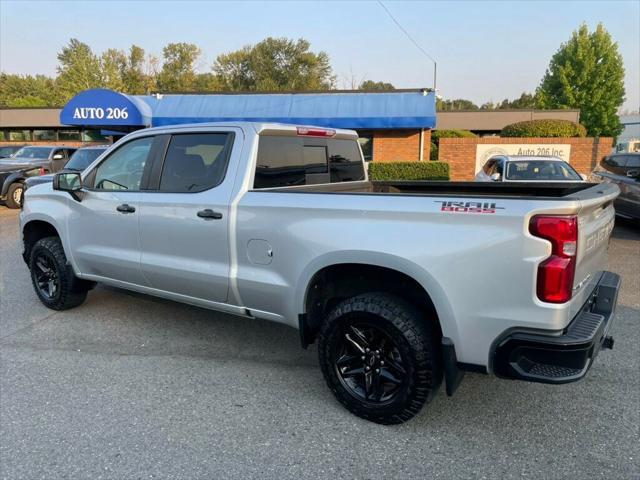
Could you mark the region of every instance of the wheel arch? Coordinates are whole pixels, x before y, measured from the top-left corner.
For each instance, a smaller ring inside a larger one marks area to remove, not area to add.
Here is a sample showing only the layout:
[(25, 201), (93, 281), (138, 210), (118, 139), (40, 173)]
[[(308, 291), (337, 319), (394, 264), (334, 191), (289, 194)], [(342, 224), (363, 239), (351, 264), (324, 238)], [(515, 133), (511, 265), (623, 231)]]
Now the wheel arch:
[(54, 236), (59, 237), (62, 242), (62, 237), (59, 230), (54, 223), (47, 219), (34, 218), (24, 223), (22, 227), (23, 254), (22, 255), (24, 260), (28, 265), (31, 250), (37, 241), (43, 238)]
[(339, 255), (320, 259), (308, 267), (298, 284), (298, 305), (300, 333), (303, 345), (313, 343), (324, 314), (342, 299), (369, 291), (383, 291), (395, 294), (417, 305), (429, 317), (434, 318), (438, 329), (444, 336), (457, 338), (457, 331), (450, 306), (439, 283), (425, 270), (409, 260), (387, 254), (349, 251)]
[(23, 184), (25, 180), (25, 175), (21, 172), (15, 172), (11, 174), (4, 180), (0, 194), (3, 196), (7, 194), (9, 189), (11, 185), (15, 183), (19, 183)]

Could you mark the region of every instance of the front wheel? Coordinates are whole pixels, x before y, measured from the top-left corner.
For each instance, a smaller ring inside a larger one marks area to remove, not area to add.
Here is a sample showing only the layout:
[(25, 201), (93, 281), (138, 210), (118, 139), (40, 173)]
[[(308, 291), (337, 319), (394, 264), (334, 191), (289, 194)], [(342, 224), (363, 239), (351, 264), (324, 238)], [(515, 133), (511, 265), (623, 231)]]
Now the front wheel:
[(47, 307), (54, 310), (64, 310), (73, 308), (83, 303), (90, 288), (90, 283), (77, 278), (74, 274), (71, 266), (68, 262), (61, 242), (58, 237), (47, 237), (37, 241), (31, 250), (29, 266), (33, 285), (37, 295), (43, 304)]
[(6, 201), (5, 203), (8, 208), (13, 209), (19, 209), (22, 203), (23, 190), (24, 188), (22, 183), (12, 183), (9, 187), (7, 193)]
[(383, 293), (369, 293), (356, 296), (343, 301), (331, 311), (321, 329), (318, 341), (320, 363), (326, 382), (338, 400), (355, 415), (380, 424), (396, 424), (405, 422), (416, 415), (437, 390), (442, 378), (441, 357), (439, 335), (431, 319), (426, 318), (415, 306), (394, 295)]

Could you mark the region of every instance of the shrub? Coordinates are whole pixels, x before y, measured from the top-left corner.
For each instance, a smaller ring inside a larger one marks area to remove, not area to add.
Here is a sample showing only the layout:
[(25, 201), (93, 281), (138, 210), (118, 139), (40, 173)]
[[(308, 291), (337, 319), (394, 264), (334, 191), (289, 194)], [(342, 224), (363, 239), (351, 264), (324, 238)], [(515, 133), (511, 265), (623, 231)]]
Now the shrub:
[(467, 130), (433, 130), (431, 136), (432, 140), (431, 144), (430, 155), (430, 160), (438, 160), (439, 150), (439, 138), (472, 138), (477, 137), (477, 135)]
[(449, 164), (444, 162), (432, 161), (426, 162), (371, 162), (369, 165), (369, 172), (370, 180), (374, 181), (415, 180), (449, 180)]
[(567, 120), (554, 120), (549, 119), (545, 120), (535, 120), (519, 122), (508, 125), (503, 128), (501, 132), (501, 136), (506, 137), (585, 137), (587, 134), (585, 127), (583, 125)]

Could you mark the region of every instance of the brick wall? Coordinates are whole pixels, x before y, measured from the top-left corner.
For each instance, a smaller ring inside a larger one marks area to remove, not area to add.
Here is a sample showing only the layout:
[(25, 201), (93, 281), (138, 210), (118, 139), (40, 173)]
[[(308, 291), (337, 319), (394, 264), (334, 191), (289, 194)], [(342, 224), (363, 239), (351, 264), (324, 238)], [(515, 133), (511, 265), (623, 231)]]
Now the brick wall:
[[(373, 137), (373, 161), (389, 162), (398, 161), (419, 161), (420, 130), (379, 130), (374, 132)], [(428, 161), (429, 159), (431, 136), (431, 130), (424, 129), (423, 161)]]
[(609, 137), (595, 138), (519, 138), (483, 137), (481, 138), (442, 138), (439, 142), (439, 160), (449, 162), (451, 171), (451, 181), (464, 181), (473, 180), (475, 176), (476, 152), (476, 145), (481, 144), (567, 144), (571, 145), (569, 162), (579, 173), (590, 174), (603, 157), (611, 152), (613, 144), (613, 139)]

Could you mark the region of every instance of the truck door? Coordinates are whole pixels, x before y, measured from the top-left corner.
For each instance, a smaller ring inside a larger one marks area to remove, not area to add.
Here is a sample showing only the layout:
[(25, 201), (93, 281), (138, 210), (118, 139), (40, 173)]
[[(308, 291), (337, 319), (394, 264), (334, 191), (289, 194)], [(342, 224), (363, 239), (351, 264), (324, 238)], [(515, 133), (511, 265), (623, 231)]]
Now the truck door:
[(164, 158), (157, 158), (152, 171), (150, 189), (142, 193), (140, 199), (141, 268), (151, 287), (164, 291), (215, 302), (226, 302), (228, 293), (230, 264), (229, 243), (229, 203), (235, 177), (227, 169), (235, 138), (239, 144), (240, 132), (233, 129), (213, 131), (209, 128), (206, 132), (182, 133), (164, 136), (166, 143)]
[(146, 181), (146, 174), (150, 168), (147, 160), (152, 154), (153, 136), (132, 139), (116, 149), (84, 177), (84, 186), (81, 201), (69, 199), (69, 206), (74, 212), (68, 216), (69, 235), (74, 259), (81, 273), (139, 285), (146, 285), (140, 269), (140, 251), (138, 222), (139, 212), (138, 207), (140, 192)]

